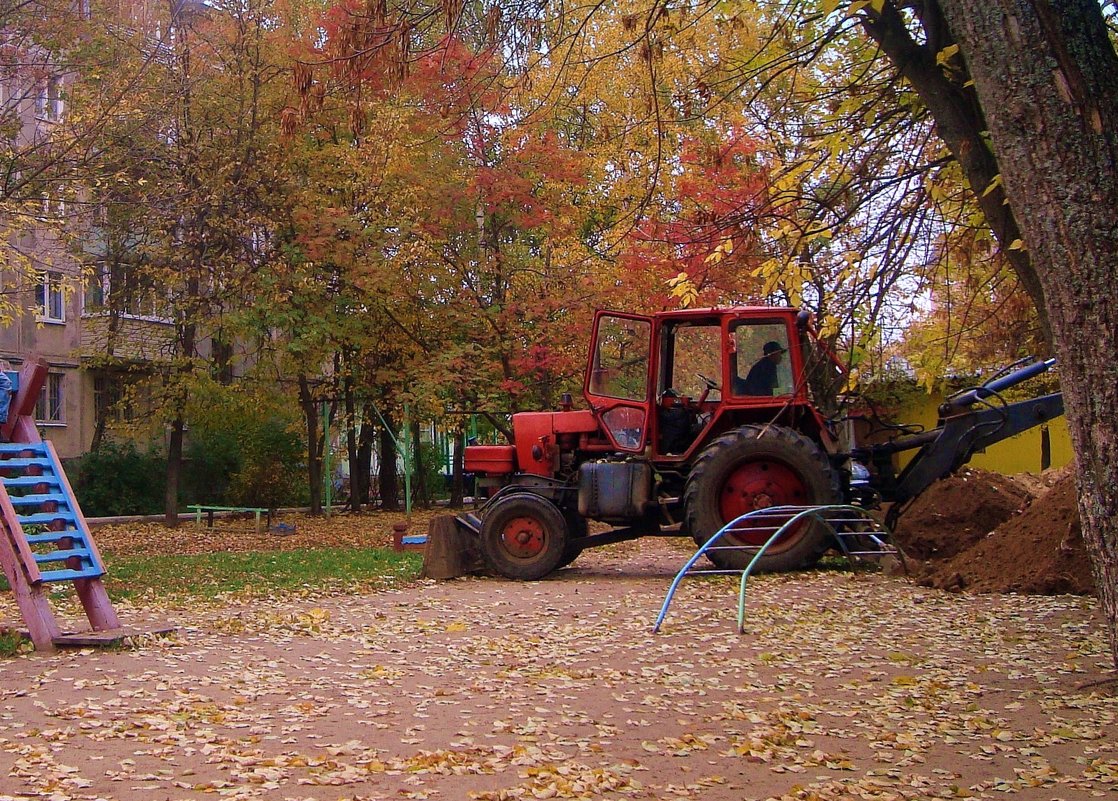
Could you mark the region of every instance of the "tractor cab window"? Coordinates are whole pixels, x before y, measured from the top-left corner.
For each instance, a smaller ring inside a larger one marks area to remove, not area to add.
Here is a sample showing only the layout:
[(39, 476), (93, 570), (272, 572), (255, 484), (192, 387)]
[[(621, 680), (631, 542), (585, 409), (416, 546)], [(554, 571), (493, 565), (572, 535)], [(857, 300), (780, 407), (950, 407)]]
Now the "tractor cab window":
[(664, 376), (660, 392), (670, 390), (682, 397), (696, 399), (702, 397), (710, 401), (717, 401), (721, 399), (722, 355), (720, 326), (716, 323), (698, 325), (686, 324), (677, 326), (666, 340), (670, 342), (671, 354), (663, 361), (668, 374)]
[(633, 401), (645, 401), (648, 394), (648, 378), (650, 326), (647, 321), (628, 318), (600, 317), (588, 388), (591, 394)]
[(737, 396), (784, 396), (793, 393), (793, 379), (788, 352), (788, 334), (786, 324), (779, 322), (757, 322), (737, 325), (732, 331), (733, 354), (732, 369), (732, 393)]
[(712, 409), (722, 398), (722, 329), (718, 321), (710, 322), (684, 322), (664, 326), (660, 347), (660, 374), (657, 410), (657, 446), (660, 453), (667, 455), (684, 455), (712, 416)]

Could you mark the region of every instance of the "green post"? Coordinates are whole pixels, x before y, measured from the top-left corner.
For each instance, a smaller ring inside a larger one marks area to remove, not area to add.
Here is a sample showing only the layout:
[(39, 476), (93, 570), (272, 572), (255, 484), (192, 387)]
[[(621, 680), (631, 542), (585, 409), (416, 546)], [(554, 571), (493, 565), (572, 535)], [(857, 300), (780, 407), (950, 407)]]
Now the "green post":
[(325, 516), (330, 517), (332, 502), (332, 460), (329, 430), (329, 416), (328, 403), (324, 401), (322, 405), (323, 427), (323, 461), (324, 505)]
[(405, 507), (406, 518), (410, 521), (412, 497), (411, 488), (411, 474), (413, 459), (410, 449), (412, 447), (408, 404), (404, 404), (404, 411), (402, 436), (403, 446), (401, 450), (404, 461)]

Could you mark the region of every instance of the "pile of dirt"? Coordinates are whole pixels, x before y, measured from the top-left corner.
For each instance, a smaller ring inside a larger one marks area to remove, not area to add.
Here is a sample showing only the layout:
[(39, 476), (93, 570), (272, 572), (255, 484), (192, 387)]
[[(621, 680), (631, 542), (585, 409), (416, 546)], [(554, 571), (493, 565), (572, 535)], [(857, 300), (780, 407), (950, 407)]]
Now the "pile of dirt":
[(1033, 500), (1030, 492), (1013, 479), (996, 473), (973, 469), (965, 469), (933, 485), (917, 498), (901, 517), (894, 533), (906, 555), (919, 561), (948, 559), (969, 549), (1004, 522), (1023, 510)]
[[(905, 513), (895, 535), (900, 545), (916, 563), (917, 580), (922, 584), (948, 590), (978, 592), (1014, 592), (1032, 594), (1093, 594), (1094, 584), (1081, 533), (1074, 476), (1070, 469), (1049, 472), (1037, 480), (1023, 481), (971, 469), (934, 485)], [(1033, 498), (1028, 490), (1041, 493)]]

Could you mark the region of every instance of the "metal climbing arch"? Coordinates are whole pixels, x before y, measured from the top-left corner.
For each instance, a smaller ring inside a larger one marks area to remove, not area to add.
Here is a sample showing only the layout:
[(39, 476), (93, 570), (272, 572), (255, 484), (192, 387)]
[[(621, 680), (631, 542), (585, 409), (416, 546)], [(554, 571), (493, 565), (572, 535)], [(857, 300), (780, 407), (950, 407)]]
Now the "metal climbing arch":
[[(748, 578), (765, 551), (796, 525), (817, 522), (828, 527), (839, 549), (851, 562), (892, 557), (904, 564), (903, 554), (896, 547), (887, 528), (864, 508), (848, 505), (826, 505), (822, 506), (775, 506), (753, 511), (735, 518), (718, 531), (691, 556), (673, 579), (653, 628), (653, 632), (659, 632), (678, 587), (687, 575), (738, 574), (738, 570), (693, 569), (699, 560), (713, 550), (736, 550), (754, 552), (752, 558), (741, 573), (738, 606), (738, 633), (744, 633), (745, 594)], [(730, 544), (726, 535), (773, 531), (762, 546)]]

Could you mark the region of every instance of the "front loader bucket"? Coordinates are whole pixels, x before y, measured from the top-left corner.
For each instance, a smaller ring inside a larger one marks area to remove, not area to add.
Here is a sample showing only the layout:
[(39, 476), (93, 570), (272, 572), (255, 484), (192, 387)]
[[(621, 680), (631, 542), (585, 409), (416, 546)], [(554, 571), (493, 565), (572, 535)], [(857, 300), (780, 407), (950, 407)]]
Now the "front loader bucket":
[(482, 572), (486, 569), (478, 544), (480, 521), (476, 516), (471, 514), (458, 517), (451, 515), (439, 515), (432, 519), (429, 525), (423, 563), (422, 576), (426, 578), (445, 580)]

